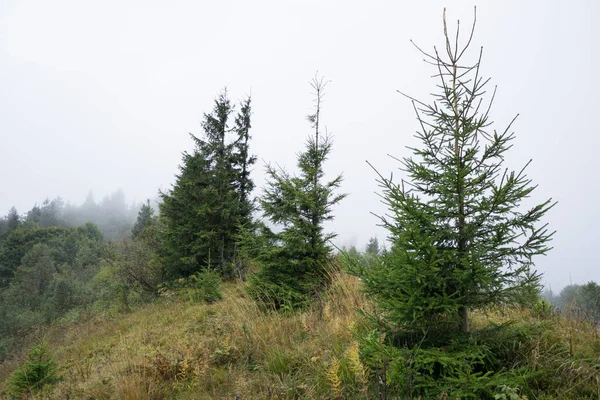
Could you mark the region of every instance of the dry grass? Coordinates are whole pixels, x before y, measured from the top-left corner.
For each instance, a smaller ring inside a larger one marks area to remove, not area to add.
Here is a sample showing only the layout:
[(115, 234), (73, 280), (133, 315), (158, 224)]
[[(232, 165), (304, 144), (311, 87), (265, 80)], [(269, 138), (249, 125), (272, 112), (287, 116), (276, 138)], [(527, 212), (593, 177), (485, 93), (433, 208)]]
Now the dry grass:
[[(369, 398), (369, 369), (361, 363), (353, 331), (361, 328), (362, 318), (357, 308), (371, 308), (360, 292), (360, 283), (356, 278), (335, 272), (329, 290), (309, 309), (301, 313), (289, 314), (262, 311), (245, 293), (244, 284), (228, 284), (224, 286), (224, 299), (211, 305), (191, 303), (185, 294), (162, 299), (137, 311), (112, 318), (97, 318), (85, 323), (50, 327), (44, 334), (62, 369), (62, 381), (37, 397), (47, 399), (232, 399), (237, 395), (242, 399), (316, 399)], [(561, 367), (573, 375), (574, 380), (600, 379), (597, 373), (584, 368), (576, 360), (600, 351), (597, 328), (589, 324), (569, 318), (554, 316), (547, 337), (540, 337), (538, 345), (525, 349), (528, 364), (549, 362), (543, 358), (555, 354), (556, 343), (565, 343), (573, 361)], [(495, 322), (543, 320), (529, 309), (506, 309), (471, 314), (471, 324), (476, 330)], [(20, 362), (19, 358), (0, 367), (0, 381)], [(38, 336), (32, 335), (31, 342)]]
[[(330, 289), (312, 308), (301, 313), (289, 314), (262, 311), (245, 293), (244, 284), (229, 284), (224, 286), (224, 300), (211, 305), (190, 303), (184, 295), (166, 298), (132, 313), (70, 326), (54, 326), (44, 333), (62, 369), (63, 380), (42, 397), (49, 399), (89, 398), (94, 399), (224, 399), (239, 395), (241, 399), (294, 398), (338, 398), (341, 387), (332, 392), (327, 375), (334, 363), (346, 359), (347, 350), (355, 347), (351, 330), (359, 317), (355, 306), (366, 304), (360, 294), (359, 283), (354, 277), (336, 274)], [(3, 366), (5, 378), (20, 359)]]

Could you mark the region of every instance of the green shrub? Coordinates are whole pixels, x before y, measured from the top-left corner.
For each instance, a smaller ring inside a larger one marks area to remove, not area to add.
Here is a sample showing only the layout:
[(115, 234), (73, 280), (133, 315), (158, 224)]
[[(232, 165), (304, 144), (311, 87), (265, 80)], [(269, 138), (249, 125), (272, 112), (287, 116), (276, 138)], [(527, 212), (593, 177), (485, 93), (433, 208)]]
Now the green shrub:
[(212, 303), (222, 299), (222, 281), (218, 272), (205, 270), (190, 276), (189, 281), (192, 287), (187, 290), (191, 301), (196, 302), (201, 302)]
[(295, 310), (300, 310), (305, 308), (311, 303), (311, 296), (292, 286), (282, 282), (276, 283), (264, 278), (263, 274), (258, 273), (250, 276), (249, 281), (250, 285), (246, 288), (248, 293), (262, 308), (277, 310), (284, 312), (292, 312)]
[(527, 397), (523, 396), (520, 395), (518, 390), (507, 385), (503, 385), (499, 387), (499, 393), (494, 396), (494, 400), (527, 400)]
[(91, 286), (95, 294), (95, 298), (94, 307), (99, 310), (105, 310), (111, 313), (117, 313), (129, 311), (131, 304), (135, 302), (134, 296), (135, 292), (131, 287), (122, 281), (119, 276), (119, 265), (108, 262), (103, 262), (101, 267), (91, 282)]
[(540, 298), (532, 305), (532, 310), (535, 316), (542, 319), (551, 317), (553, 313), (554, 309), (553, 305), (548, 301), (544, 299)]
[(372, 372), (371, 381), (382, 382), (378, 386), (379, 395), (384, 392), (391, 396), (404, 396), (408, 398), (463, 398), (494, 399), (497, 394), (510, 394), (506, 387), (517, 393), (530, 392), (522, 387), (537, 376), (527, 365), (519, 369), (518, 364), (525, 357), (521, 354), (537, 337), (538, 331), (532, 326), (502, 325), (494, 329), (473, 332), (470, 336), (460, 336), (441, 342), (439, 338), (433, 343), (425, 340), (414, 345), (404, 346), (399, 345), (398, 338), (391, 334), (384, 335), (375, 331), (361, 338), (360, 356)]
[(12, 374), (9, 380), (9, 393), (14, 396), (19, 397), (39, 390), (46, 385), (50, 385), (58, 381), (58, 369), (55, 361), (52, 355), (48, 351), (46, 343), (42, 340), (40, 343), (33, 347), (23, 365)]

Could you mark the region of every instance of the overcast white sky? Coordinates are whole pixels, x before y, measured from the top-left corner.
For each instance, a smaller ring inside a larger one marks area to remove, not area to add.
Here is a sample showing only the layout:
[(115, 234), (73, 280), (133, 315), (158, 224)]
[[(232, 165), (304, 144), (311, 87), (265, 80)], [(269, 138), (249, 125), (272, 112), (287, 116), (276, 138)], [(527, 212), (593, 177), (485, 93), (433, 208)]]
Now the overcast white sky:
[[(441, 14), (447, 4), (449, 22), (461, 19), (465, 32), (472, 19), (474, 1), (244, 1), (160, 1), (1, 0), (0, 9), (0, 215), (14, 204), (22, 213), (44, 199), (58, 196), (75, 203), (82, 202), (90, 189), (99, 198), (121, 187), (130, 201), (141, 201), (172, 185), (182, 151), (193, 149), (187, 132), (201, 133), (199, 122), (221, 88), (227, 86), (234, 100), (251, 92), (253, 99), (253, 151), (259, 158), (254, 177), (259, 188), (263, 182), (263, 159), (292, 167), (310, 129), (305, 119), (312, 105), (308, 81), (318, 71), (330, 80), (322, 117), (336, 141), (327, 170), (345, 175), (343, 190), (351, 194), (336, 211), (337, 218), (330, 228), (339, 233), (339, 244), (363, 246), (370, 236), (386, 237), (370, 212), (385, 212), (376, 195), (375, 175), (364, 161), (369, 160), (384, 174), (399, 166), (385, 155), (407, 156), (406, 145), (416, 144), (412, 136), (417, 126), (410, 103), (395, 92), (400, 90), (427, 101), (436, 83), (409, 39), (428, 49), (442, 43)], [(536, 261), (539, 270), (545, 273), (545, 281), (555, 289), (571, 282), (600, 281), (600, 257), (597, 228), (600, 223), (600, 171), (598, 114), (600, 86), (597, 71), (600, 60), (600, 25), (591, 21), (600, 14), (598, 1), (519, 1), (479, 2), (477, 27), (472, 56), (484, 45), (482, 72), (498, 85), (497, 101), (491, 114), (499, 130), (517, 113), (522, 114), (514, 126), (517, 138), (507, 164), (517, 170), (530, 158), (534, 158), (528, 174), (539, 187), (532, 197), (539, 202), (551, 196), (560, 202), (547, 218), (557, 232), (552, 253)]]

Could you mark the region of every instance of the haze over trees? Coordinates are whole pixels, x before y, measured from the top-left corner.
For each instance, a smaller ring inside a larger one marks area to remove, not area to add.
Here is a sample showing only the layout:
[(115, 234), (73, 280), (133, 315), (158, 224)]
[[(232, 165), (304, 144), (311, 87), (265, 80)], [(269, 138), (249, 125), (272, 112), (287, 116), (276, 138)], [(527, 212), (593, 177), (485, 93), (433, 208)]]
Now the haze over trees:
[(542, 294), (543, 298), (555, 307), (563, 312), (582, 318), (591, 320), (597, 323), (600, 322), (600, 286), (595, 282), (591, 281), (583, 285), (573, 284), (566, 285), (556, 296), (550, 289), (546, 289)]
[[(513, 121), (497, 132), (490, 115), (495, 92), (481, 72), (482, 50), (473, 56), (470, 50), (476, 22), (465, 40), (450, 33), (443, 13), (444, 44), (430, 53), (417, 49), (434, 68), (437, 91), (431, 103), (408, 96), (417, 117), (419, 146), (410, 149), (413, 155), (399, 160), (403, 177), (399, 182), (374, 169), (388, 213), (379, 219), (389, 235), (383, 243), (373, 236), (361, 252), (355, 247), (336, 253), (325, 224), (333, 219), (336, 206), (348, 195), (342, 191), (342, 174), (325, 168), (334, 148), (331, 137), (322, 127), (322, 104), (327, 81), (317, 75), (310, 83), (315, 95), (315, 111), (307, 117), (312, 132), (297, 155), (296, 172), (266, 163), (267, 182), (255, 202), (252, 171), (257, 160), (251, 149), (252, 98), (233, 103), (225, 89), (215, 97), (211, 112), (203, 114), (201, 135), (191, 135), (195, 148), (184, 154), (172, 189), (162, 192), (156, 209), (149, 200), (140, 207), (126, 205), (122, 190), (96, 203), (91, 193), (81, 206), (65, 205), (61, 199), (47, 200), (21, 215), (13, 206), (0, 221), (0, 362), (26, 359), (18, 348), (30, 330), (61, 329), (104, 321), (118, 327), (118, 340), (105, 332), (101, 344), (78, 354), (68, 354), (64, 385), (52, 392), (60, 376), (44, 341), (33, 347), (26, 360), (9, 378), (10, 395), (19, 398), (47, 394), (53, 398), (112, 398), (141, 393), (155, 399), (200, 394), (223, 396), (242, 390), (245, 398), (397, 398), (416, 399), (479, 398), (484, 399), (597, 398), (600, 379), (597, 362), (600, 288), (596, 283), (566, 286), (558, 297), (549, 292), (541, 295), (540, 274), (535, 271), (535, 257), (548, 254), (553, 234), (544, 218), (555, 203), (544, 199), (525, 209), (524, 199), (535, 196), (535, 187), (525, 173), (527, 165), (513, 172), (504, 162), (514, 140)], [(106, 377), (106, 356), (115, 352), (127, 359)], [(129, 314), (143, 329), (135, 331), (125, 321)], [(27, 371), (40, 371), (45, 364), (47, 373), (32, 377)], [(123, 341), (135, 332), (136, 347)], [(152, 329), (155, 322), (164, 326), (159, 335)]]
[[(93, 307), (109, 291), (107, 286), (97, 286), (97, 280), (106, 264), (106, 249), (113, 245), (110, 241), (120, 241), (128, 236), (137, 210), (135, 206), (125, 205), (123, 191), (117, 191), (96, 204), (91, 194), (81, 206), (66, 204), (59, 198), (44, 201), (21, 216), (13, 206), (4, 218), (0, 219), (0, 361), (4, 358), (21, 331), (34, 326), (50, 322), (71, 312), (78, 313), (87, 308)], [(113, 293), (109, 304), (115, 304)]]
[(0, 219), (0, 235), (4, 235), (18, 227), (27, 227), (25, 228), (60, 226), (78, 226), (90, 222), (96, 224), (107, 239), (121, 240), (124, 236), (128, 236), (141, 205), (134, 204), (128, 205), (125, 201), (125, 196), (123, 190), (118, 190), (103, 198), (99, 203), (95, 201), (92, 192), (88, 193), (85, 201), (80, 205), (66, 203), (59, 197), (51, 200), (46, 198), (40, 205), (36, 204), (22, 216), (15, 207), (11, 208), (6, 216)]

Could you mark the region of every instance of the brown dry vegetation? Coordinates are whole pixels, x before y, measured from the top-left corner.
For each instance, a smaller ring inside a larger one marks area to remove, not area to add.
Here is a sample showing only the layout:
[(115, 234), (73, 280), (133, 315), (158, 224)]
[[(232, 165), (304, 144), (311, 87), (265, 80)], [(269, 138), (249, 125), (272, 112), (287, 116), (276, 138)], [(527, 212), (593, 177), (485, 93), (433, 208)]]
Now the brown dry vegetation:
[[(162, 297), (159, 301), (130, 313), (101, 318), (97, 317), (83, 323), (57, 324), (47, 329), (43, 334), (61, 368), (61, 381), (30, 398), (59, 399), (232, 399), (237, 395), (242, 399), (324, 399), (373, 398), (373, 377), (359, 357), (359, 346), (352, 332), (367, 330), (367, 323), (357, 309), (371, 307), (360, 293), (360, 282), (355, 278), (337, 272), (329, 289), (309, 310), (300, 313), (288, 314), (262, 311), (245, 293), (244, 284), (225, 284), (223, 300), (213, 304), (193, 303), (185, 292)], [(534, 311), (522, 309), (501, 309), (483, 313), (474, 313), (471, 320), (475, 329), (511, 320), (531, 322), (537, 319), (551, 319), (550, 329), (535, 341), (515, 350), (523, 353), (520, 358), (524, 364), (544, 366), (556, 361), (548, 358), (558, 357), (557, 345), (568, 352), (558, 374), (566, 375), (576, 385), (596, 385), (600, 394), (600, 375), (593, 365), (582, 360), (597, 356), (600, 349), (597, 328), (588, 323), (554, 315), (541, 316)], [(23, 340), (22, 354), (0, 366), (0, 381), (4, 381), (22, 360), (31, 344), (42, 335), (40, 331)], [(569, 398), (569, 387), (562, 393), (550, 393), (542, 398)]]
[[(210, 305), (190, 302), (185, 293), (173, 294), (134, 312), (67, 326), (57, 324), (43, 333), (61, 368), (62, 381), (38, 397), (53, 399), (85, 398), (94, 399), (215, 399), (232, 398), (237, 395), (244, 399), (309, 397), (320, 398), (336, 397), (331, 393), (331, 366), (352, 357), (358, 380), (363, 379), (358, 364), (352, 332), (358, 322), (357, 307), (365, 304), (355, 278), (337, 276), (329, 291), (309, 310), (291, 315), (262, 311), (245, 293), (243, 284), (229, 284), (224, 287), (224, 300)], [(4, 380), (24, 357), (24, 353), (0, 367), (0, 379)], [(38, 333), (30, 338), (31, 343), (42, 334)]]

